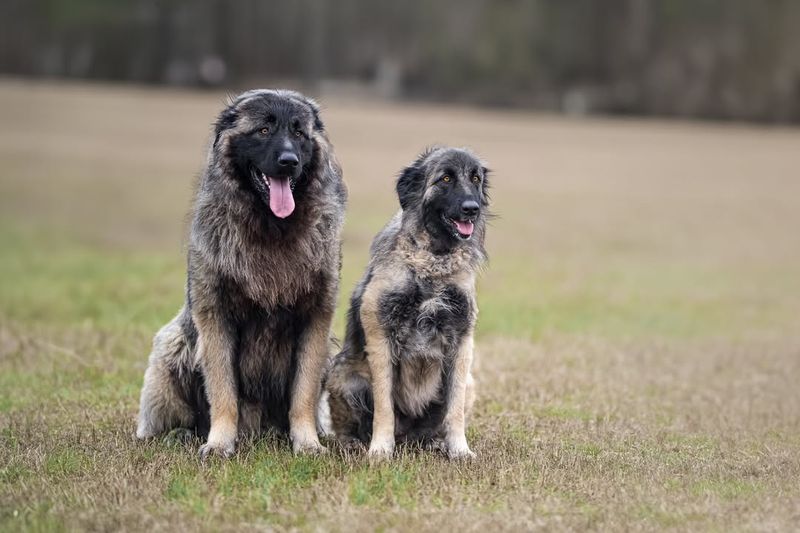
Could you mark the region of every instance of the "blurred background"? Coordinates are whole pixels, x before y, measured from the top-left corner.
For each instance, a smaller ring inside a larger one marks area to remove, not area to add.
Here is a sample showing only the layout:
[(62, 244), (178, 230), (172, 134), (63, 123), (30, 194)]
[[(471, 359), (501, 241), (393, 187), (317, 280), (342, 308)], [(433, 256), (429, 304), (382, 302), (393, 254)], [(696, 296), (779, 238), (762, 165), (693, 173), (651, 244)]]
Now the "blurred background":
[(783, 122), (800, 121), (800, 5), (790, 0), (592, 0), (459, 0), (425, 1), (300, 0), (295, 2), (268, 0), (5, 0), (0, 7), (0, 72), (46, 78), (72, 78), (180, 86), (249, 87), (289, 80), (315, 90), (329, 89), (352, 95), (355, 91), (380, 97), (537, 108), (578, 114), (598, 112)]
[[(179, 253), (194, 178), (200, 170), (210, 125), (229, 94), (253, 87), (293, 87), (317, 96), (352, 193), (346, 238), (345, 296), (362, 267), (369, 241), (394, 209), (393, 176), (425, 146), (436, 143), (470, 146), (487, 159), (496, 174), (496, 229), (489, 243), (499, 251), (485, 280), (504, 313), (486, 315), (484, 331), (535, 336), (555, 323), (616, 322), (623, 329), (640, 321), (655, 330), (703, 330), (687, 314), (637, 295), (650, 310), (643, 314), (623, 302), (610, 307), (603, 296), (594, 298), (584, 271), (605, 257), (624, 256), (624, 261), (672, 258), (683, 266), (710, 255), (726, 267), (750, 258), (800, 254), (790, 221), (796, 219), (797, 132), (792, 126), (800, 116), (800, 4), (791, 1), (701, 0), (465, 0), (419, 1), (299, 0), (291, 3), (268, 0), (5, 0), (0, 6), (0, 117), (3, 122), (0, 176), (2, 222), (10, 228), (55, 229), (82, 242), (132, 250), (162, 247)], [(545, 276), (535, 298), (516, 289), (513, 279), (536, 269)], [(560, 292), (562, 285), (587, 285), (545, 305), (547, 291)], [(637, 283), (656, 291), (663, 275)]]

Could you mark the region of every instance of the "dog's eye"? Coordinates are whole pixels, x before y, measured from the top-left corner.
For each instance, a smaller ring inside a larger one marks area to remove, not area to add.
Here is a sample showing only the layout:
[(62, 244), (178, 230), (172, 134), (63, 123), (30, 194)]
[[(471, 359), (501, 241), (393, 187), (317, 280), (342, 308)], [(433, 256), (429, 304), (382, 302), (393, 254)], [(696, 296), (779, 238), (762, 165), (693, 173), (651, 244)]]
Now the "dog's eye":
[(269, 133), (269, 129), (265, 127), (261, 129), (259, 133), (262, 135), (267, 135)]
[(298, 138), (302, 137), (303, 135), (302, 131), (298, 129), (299, 130), (295, 130), (294, 135)]
[(451, 182), (451, 177), (448, 175), (444, 175), (442, 179), (443, 182), (447, 183)]
[(478, 184), (482, 181), (481, 180), (480, 176), (476, 175), (474, 175), (472, 179), (473, 183)]

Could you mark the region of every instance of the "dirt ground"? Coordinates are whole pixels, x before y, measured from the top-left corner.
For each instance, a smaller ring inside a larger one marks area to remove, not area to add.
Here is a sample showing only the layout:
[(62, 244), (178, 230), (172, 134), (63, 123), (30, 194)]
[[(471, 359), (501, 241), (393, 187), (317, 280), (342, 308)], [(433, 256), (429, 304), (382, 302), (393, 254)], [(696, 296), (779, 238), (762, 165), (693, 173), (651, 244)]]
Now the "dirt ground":
[(800, 523), (800, 130), (636, 119), (573, 119), (530, 113), (323, 99), (323, 115), (351, 192), (345, 234), (341, 303), (334, 330), (341, 336), (346, 298), (364, 267), (370, 240), (397, 207), (392, 184), (399, 170), (428, 144), (469, 145), (490, 163), (494, 213), (487, 241), (492, 261), (479, 286), (478, 370), (479, 398), (468, 436), (479, 457), (473, 464), (454, 464), (434, 455), (406, 449), (392, 464), (371, 468), (362, 457), (337, 451), (324, 458), (293, 458), (284, 440), (273, 436), (242, 445), (232, 461), (200, 465), (196, 446), (132, 440), (139, 389), (152, 333), (179, 309), (183, 291), (185, 218), (195, 177), (204, 164), (210, 125), (225, 99), (220, 93), (0, 80), (0, 529), (409, 530), (465, 529), (795, 530)]

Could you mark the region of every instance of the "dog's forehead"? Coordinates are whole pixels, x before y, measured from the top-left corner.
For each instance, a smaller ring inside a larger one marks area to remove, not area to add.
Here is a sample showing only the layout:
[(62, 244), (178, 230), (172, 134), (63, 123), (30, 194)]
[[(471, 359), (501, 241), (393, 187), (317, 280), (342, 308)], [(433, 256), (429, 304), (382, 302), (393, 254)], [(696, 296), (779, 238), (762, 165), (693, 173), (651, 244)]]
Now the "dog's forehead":
[(311, 121), (313, 117), (312, 109), (301, 99), (285, 91), (257, 90), (245, 93), (239, 97), (236, 107), (253, 118), (265, 118), (269, 116), (286, 119), (291, 118), (298, 118)]
[(477, 157), (467, 150), (463, 149), (448, 148), (446, 149), (436, 150), (429, 155), (426, 162), (433, 172), (443, 170), (446, 168), (460, 172), (472, 172), (481, 167), (481, 163)]

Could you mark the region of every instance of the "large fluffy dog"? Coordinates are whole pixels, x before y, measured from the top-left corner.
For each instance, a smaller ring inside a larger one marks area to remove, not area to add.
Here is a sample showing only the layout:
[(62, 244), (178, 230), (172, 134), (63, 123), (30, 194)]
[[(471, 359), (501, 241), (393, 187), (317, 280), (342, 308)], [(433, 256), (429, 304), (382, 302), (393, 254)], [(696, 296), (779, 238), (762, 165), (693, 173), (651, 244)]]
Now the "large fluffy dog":
[(191, 428), (208, 440), (200, 449), (202, 458), (211, 453), (227, 456), (233, 453), (238, 434), (257, 431), (265, 424), (289, 431), (295, 453), (323, 451), (316, 432), (315, 416), (322, 370), (328, 357), (330, 325), (335, 305), (341, 259), (340, 238), (346, 194), (339, 167), (320, 120), (318, 105), (302, 95), (291, 91), (254, 90), (238, 96), (218, 117), (205, 171), (201, 177), (194, 204), (188, 253), (188, 276), (185, 307), (155, 337), (141, 395), (137, 437), (147, 438), (177, 427)]
[(465, 435), (465, 418), (474, 398), (471, 371), (473, 356), (473, 329), (476, 321), (475, 276), (485, 259), (484, 242), (487, 195), (487, 170), (470, 151), (441, 147), (424, 153), (398, 178), (397, 191), (402, 208), (373, 241), (368, 269), (352, 295), (344, 347), (328, 369), (320, 407), (323, 430), (345, 441), (356, 439), (369, 444), (369, 455), (382, 457), (392, 455), (396, 440), (419, 440), (442, 447), (451, 458), (472, 457)]

